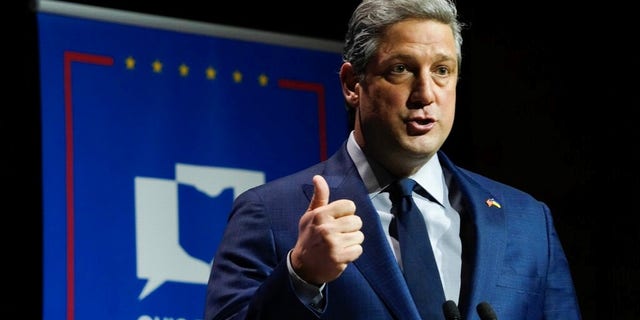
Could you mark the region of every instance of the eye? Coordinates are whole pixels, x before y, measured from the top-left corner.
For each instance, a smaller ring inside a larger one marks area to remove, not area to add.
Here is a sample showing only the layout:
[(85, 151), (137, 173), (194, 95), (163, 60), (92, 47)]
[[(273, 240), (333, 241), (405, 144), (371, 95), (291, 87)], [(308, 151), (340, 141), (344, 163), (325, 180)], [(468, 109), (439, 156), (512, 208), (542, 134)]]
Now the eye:
[(449, 75), (450, 72), (448, 67), (446, 66), (439, 66), (435, 68), (435, 72), (434, 73), (439, 76), (445, 76)]
[(407, 66), (403, 64), (398, 64), (393, 66), (392, 66), (391, 70), (390, 68), (391, 73), (398, 74), (407, 72)]

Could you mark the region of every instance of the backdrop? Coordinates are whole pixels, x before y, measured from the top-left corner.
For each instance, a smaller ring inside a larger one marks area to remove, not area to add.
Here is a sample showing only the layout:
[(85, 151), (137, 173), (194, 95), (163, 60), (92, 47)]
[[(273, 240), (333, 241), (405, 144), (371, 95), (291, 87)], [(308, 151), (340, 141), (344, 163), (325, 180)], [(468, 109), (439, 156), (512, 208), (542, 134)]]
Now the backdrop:
[(43, 227), (43, 309), (44, 319), (185, 319), (201, 319), (210, 266), (234, 198), (242, 191), (323, 160), (339, 147), (349, 130), (337, 74), (341, 61), (338, 43), (333, 42), (112, 10), (44, 2), (38, 15), (42, 109)]

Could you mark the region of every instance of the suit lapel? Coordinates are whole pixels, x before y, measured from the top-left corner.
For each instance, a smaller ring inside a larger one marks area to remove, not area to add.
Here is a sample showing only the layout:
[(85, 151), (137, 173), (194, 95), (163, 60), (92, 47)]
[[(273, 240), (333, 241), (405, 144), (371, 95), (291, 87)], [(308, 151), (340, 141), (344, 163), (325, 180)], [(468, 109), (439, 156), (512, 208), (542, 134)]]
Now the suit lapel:
[[(344, 147), (328, 161), (327, 166), (323, 175), (327, 181), (331, 190), (330, 201), (338, 199), (351, 199), (356, 204), (356, 214), (360, 216), (363, 222), (362, 232), (364, 232), (363, 253), (353, 264), (362, 274), (369, 284), (394, 315), (398, 319), (420, 319), (418, 311), (414, 304), (403, 276), (392, 252), (380, 222), (378, 214), (373, 205), (355, 167), (349, 157)], [(311, 185), (304, 190), (309, 196), (314, 191)], [(340, 165), (346, 163), (350, 165)]]
[(477, 183), (474, 179), (451, 163), (447, 157), (440, 152), (439, 156), (443, 167), (451, 174), (453, 187), (458, 189), (462, 196), (462, 207), (461, 218), (462, 224), (461, 236), (463, 240), (463, 265), (462, 292), (468, 292), (466, 296), (460, 296), (459, 307), (462, 314), (468, 317), (475, 313), (475, 307), (479, 302), (489, 300), (493, 293), (497, 279), (506, 244), (505, 210), (509, 210), (501, 205), (502, 201), (499, 195), (494, 195)]

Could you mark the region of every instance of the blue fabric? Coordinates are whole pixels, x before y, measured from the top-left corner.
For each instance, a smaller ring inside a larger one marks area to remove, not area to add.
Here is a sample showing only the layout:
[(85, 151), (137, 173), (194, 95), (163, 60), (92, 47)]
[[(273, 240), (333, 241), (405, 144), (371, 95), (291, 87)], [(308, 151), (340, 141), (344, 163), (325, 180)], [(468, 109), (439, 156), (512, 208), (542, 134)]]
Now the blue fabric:
[[(284, 178), (275, 180), (247, 191), (236, 199), (221, 243), (217, 250), (207, 290), (205, 319), (250, 319), (417, 320), (421, 318), (383, 229), (379, 216), (355, 167), (344, 146), (328, 160)], [(581, 316), (568, 264), (547, 206), (526, 193), (456, 166), (440, 151), (439, 157), (444, 170), (450, 174), (451, 185), (460, 193), (464, 207), (461, 213), (466, 227), (472, 234), (463, 240), (464, 271), (459, 306), (463, 319), (479, 320), (475, 307), (482, 301), (490, 303), (499, 319), (537, 320), (579, 320)], [(298, 232), (298, 220), (308, 207), (313, 191), (312, 176), (322, 174), (330, 186), (330, 200), (351, 199), (356, 205), (356, 213), (363, 221), (362, 231), (365, 236), (362, 255), (345, 269), (341, 276), (325, 286), (326, 303), (320, 311), (301, 302), (296, 296), (289, 278), (286, 262), (287, 253), (295, 244)]]

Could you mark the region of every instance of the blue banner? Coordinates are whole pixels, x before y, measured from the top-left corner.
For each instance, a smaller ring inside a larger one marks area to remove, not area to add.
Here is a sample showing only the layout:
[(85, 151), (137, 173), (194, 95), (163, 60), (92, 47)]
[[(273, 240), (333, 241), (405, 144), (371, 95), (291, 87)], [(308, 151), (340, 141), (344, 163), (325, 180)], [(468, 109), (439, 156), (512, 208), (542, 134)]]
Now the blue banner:
[(40, 49), (42, 106), (44, 259), (43, 319), (87, 319), (190, 320), (201, 319), (210, 265), (222, 234), (233, 199), (242, 191), (323, 160), (337, 149), (347, 135), (348, 125), (337, 74), (341, 61), (339, 52), (264, 42), (241, 40), (39, 11), (38, 16)]

